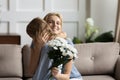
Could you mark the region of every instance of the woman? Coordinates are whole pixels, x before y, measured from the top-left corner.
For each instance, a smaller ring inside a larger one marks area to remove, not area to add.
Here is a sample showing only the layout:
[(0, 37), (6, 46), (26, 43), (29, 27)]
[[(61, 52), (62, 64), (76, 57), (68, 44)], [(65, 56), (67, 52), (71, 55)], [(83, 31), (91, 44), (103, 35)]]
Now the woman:
[[(30, 35), (31, 32), (34, 31), (32, 32), (36, 32), (37, 33), (33, 36), (31, 36), (33, 40), (33, 46), (31, 48), (31, 53), (32, 51), (31, 57), (30, 70), (29, 68), (30, 72), (30, 73), (34, 74), (33, 79), (34, 80), (48, 80), (51, 73), (53, 74), (51, 75), (53, 75), (55, 80), (67, 80), (76, 78), (76, 80), (81, 80), (81, 77), (79, 73), (75, 67), (74, 68), (73, 62), (72, 60), (67, 63), (64, 67), (64, 69), (63, 73), (58, 73), (58, 69), (55, 67), (51, 69), (53, 70), (47, 70), (50, 68), (51, 64), (51, 62), (49, 58), (48, 57), (47, 53), (49, 50), (48, 46), (45, 43), (49, 40), (54, 37), (54, 34), (60, 37), (66, 38), (66, 34), (62, 31), (62, 19), (60, 15), (55, 13), (50, 13), (46, 15), (44, 19), (49, 25), (49, 27), (45, 22), (45, 24), (40, 26), (44, 30), (40, 30), (40, 28), (38, 32), (37, 28), (39, 27), (35, 28), (37, 30), (35, 31), (34, 30), (35, 29), (30, 29), (33, 30), (29, 32), (29, 27), (32, 23), (33, 24), (32, 26), (34, 27), (39, 25), (41, 24), (43, 24), (39, 22), (40, 24), (36, 25), (34, 24), (38, 24), (33, 21), (31, 21), (27, 28), (28, 28), (28, 34)], [(44, 21), (43, 22), (44, 24)]]
[[(64, 69), (63, 74), (58, 73), (58, 69), (57, 68), (53, 68), (52, 71), (52, 75), (56, 78), (58, 79), (56, 80), (70, 80), (68, 79), (73, 80), (73, 79), (76, 80), (82, 80), (82, 78), (80, 74), (77, 70), (73, 63), (72, 59), (71, 61), (68, 62), (64, 67)], [(62, 31), (62, 18), (60, 14), (56, 13), (48, 13), (44, 18), (44, 19), (48, 24), (51, 28), (54, 34), (61, 34), (59, 36), (63, 37), (67, 40), (69, 44), (73, 45), (72, 41), (71, 41), (67, 38), (66, 33)]]

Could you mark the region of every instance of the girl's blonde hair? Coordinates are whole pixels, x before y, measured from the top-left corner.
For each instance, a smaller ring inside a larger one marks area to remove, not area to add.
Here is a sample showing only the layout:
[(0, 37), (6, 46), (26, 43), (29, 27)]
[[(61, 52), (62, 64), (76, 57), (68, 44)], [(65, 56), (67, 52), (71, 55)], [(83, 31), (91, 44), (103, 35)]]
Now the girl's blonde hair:
[(57, 16), (61, 21), (61, 26), (62, 24), (62, 16), (58, 13), (53, 13), (55, 12), (52, 13), (48, 13), (44, 18), (44, 19), (47, 23), (49, 19), (51, 16)]
[(37, 17), (32, 20), (30, 22), (27, 26), (26, 31), (29, 36), (33, 38), (34, 37), (39, 33), (40, 33), (47, 27), (47, 23), (43, 20), (38, 17)]

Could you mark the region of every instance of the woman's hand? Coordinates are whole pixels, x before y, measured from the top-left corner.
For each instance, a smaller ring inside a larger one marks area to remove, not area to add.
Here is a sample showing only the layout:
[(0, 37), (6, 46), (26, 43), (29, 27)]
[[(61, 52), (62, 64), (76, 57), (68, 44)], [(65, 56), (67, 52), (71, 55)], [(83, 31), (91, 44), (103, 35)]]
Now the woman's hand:
[(58, 33), (56, 37), (66, 38), (67, 36), (66, 32), (62, 32), (64, 31), (60, 32), (59, 35)]
[(51, 70), (52, 75), (58, 80), (61, 73), (60, 73), (58, 68), (57, 67), (53, 67)]
[(51, 70), (52, 75), (58, 80), (69, 80), (72, 67), (73, 60), (70, 60), (69, 62), (64, 65), (64, 72), (62, 73), (60, 73), (58, 68), (57, 67), (53, 67)]
[(47, 32), (43, 32), (41, 33), (37, 33), (34, 39), (33, 39), (36, 44), (43, 45), (49, 40), (50, 35), (51, 34)]
[(61, 73), (57, 67), (53, 67), (51, 70), (52, 76), (58, 80), (69, 80), (69, 76), (70, 77), (68, 73)]

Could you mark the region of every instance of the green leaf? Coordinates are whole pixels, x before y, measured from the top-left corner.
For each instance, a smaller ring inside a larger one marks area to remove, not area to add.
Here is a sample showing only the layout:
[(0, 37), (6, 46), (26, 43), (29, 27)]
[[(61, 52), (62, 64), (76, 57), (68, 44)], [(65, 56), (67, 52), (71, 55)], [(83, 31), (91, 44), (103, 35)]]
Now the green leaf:
[(110, 31), (103, 33), (97, 37), (96, 37), (94, 41), (97, 42), (113, 42), (113, 37), (112, 32), (114, 31)]
[(73, 41), (74, 44), (82, 43), (82, 42), (79, 38), (75, 37), (74, 37), (72, 41)]

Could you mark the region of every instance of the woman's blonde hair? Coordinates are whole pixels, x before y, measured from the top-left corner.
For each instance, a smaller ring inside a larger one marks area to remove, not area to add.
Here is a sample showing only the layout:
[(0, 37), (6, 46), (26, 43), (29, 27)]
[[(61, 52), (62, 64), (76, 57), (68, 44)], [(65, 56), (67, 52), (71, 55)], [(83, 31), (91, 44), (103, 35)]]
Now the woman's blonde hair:
[(61, 26), (62, 24), (62, 16), (58, 13), (52, 12), (54, 13), (48, 13), (44, 18), (44, 19), (47, 23), (49, 19), (51, 16), (57, 16), (61, 21)]
[(47, 23), (43, 20), (38, 17), (37, 17), (32, 20), (30, 22), (27, 26), (26, 31), (29, 36), (33, 38), (34, 37), (39, 33), (40, 33), (47, 27)]

